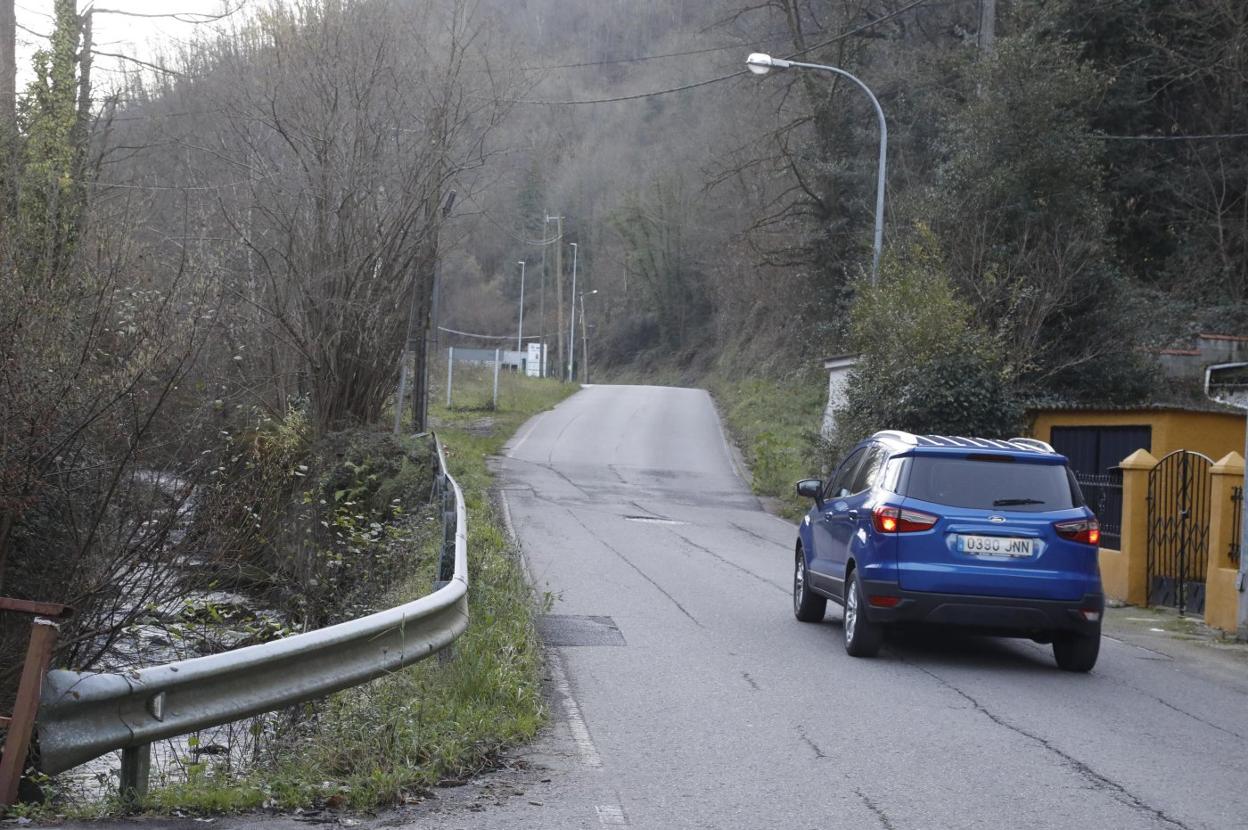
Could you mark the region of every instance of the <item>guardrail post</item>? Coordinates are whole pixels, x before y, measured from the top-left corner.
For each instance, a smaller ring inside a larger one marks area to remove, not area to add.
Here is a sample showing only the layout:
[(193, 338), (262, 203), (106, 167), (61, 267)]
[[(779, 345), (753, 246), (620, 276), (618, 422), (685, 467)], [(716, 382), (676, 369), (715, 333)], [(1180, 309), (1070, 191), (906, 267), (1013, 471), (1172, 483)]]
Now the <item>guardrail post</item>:
[(151, 744), (143, 744), (139, 746), (123, 748), (120, 775), (119, 793), (123, 803), (130, 807), (139, 807), (146, 796), (148, 789), (151, 759)]
[(10, 805), (16, 803), (38, 709), (43, 681), (49, 664), (60, 625), (52, 620), (37, 616), (33, 621), (31, 634), (13, 712), (9, 724), (0, 765), (0, 805)]

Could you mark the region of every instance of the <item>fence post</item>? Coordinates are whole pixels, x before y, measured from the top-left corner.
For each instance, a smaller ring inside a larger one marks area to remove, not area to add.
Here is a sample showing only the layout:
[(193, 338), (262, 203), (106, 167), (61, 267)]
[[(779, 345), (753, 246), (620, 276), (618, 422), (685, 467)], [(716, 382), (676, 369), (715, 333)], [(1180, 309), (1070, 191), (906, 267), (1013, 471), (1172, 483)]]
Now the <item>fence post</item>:
[(450, 410), (452, 403), (452, 387), (453, 365), (454, 357), (453, 359), (454, 346), (448, 348), (447, 383), (447, 409)]
[(1123, 474), (1123, 493), (1120, 561), (1111, 565), (1112, 560), (1102, 554), (1103, 578), (1107, 595), (1134, 605), (1146, 606), (1148, 595), (1148, 568), (1149, 474), (1159, 461), (1149, 452), (1140, 448), (1119, 464)]
[(496, 349), (495, 354), (495, 359), (493, 379), (493, 391), (492, 408), (497, 411), (498, 405), (499, 377), (501, 362), (501, 350)]
[(1235, 488), (1242, 486), (1244, 479), (1245, 461), (1237, 452), (1231, 452), (1215, 463), (1211, 469), (1209, 545), (1208, 569), (1206, 577), (1206, 589), (1205, 620), (1207, 624), (1234, 634), (1237, 628), (1238, 596), (1238, 563), (1230, 558), (1236, 524), (1235, 518), (1241, 506), (1231, 498)]
[(21, 778), (24, 770), (39, 704), (42, 686), (60, 626), (52, 620), (37, 616), (33, 621), (29, 643), (12, 715), (9, 721), (3, 755), (0, 759), (0, 805), (10, 805), (16, 803)]

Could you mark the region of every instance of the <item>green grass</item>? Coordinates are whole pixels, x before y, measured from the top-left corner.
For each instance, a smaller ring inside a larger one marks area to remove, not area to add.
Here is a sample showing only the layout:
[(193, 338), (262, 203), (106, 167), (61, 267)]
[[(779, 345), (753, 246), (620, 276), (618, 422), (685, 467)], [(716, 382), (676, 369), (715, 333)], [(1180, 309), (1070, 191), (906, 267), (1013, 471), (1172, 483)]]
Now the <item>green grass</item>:
[(776, 500), (775, 505), (782, 515), (794, 519), (800, 517), (810, 505), (795, 495), (794, 485), (799, 479), (819, 476), (822, 459), (818, 436), (826, 400), (826, 379), (814, 373), (782, 381), (766, 378), (732, 378), (717, 374), (709, 377), (706, 382), (719, 407), (727, 428), (740, 448), (752, 473), (752, 487), (756, 494)]
[[(309, 723), (277, 739), (278, 757), (273, 764), (239, 778), (208, 766), (194, 768), (189, 780), (152, 791), (145, 805), (148, 810), (218, 813), (269, 807), (288, 808), (321, 804), (365, 809), (415, 798), (439, 781), (464, 778), (490, 766), (501, 750), (534, 737), (545, 717), (541, 686), (542, 656), (534, 621), (538, 603), (526, 581), (522, 563), (510, 546), (489, 493), (493, 481), (486, 462), (530, 416), (555, 405), (578, 387), (506, 374), (501, 380), (498, 410), (481, 406), (491, 398), (492, 374), (458, 371), (456, 397), (465, 403), (447, 410), (444, 397), (431, 403), (430, 419), (446, 449), (448, 467), (464, 492), (469, 524), (470, 628), (455, 644), (452, 660), (428, 659), (391, 676), (332, 696), (325, 702), (304, 707)], [(428, 593), (434, 574), (438, 533), (424, 533), (428, 550), (420, 566), (380, 607), (401, 603)]]

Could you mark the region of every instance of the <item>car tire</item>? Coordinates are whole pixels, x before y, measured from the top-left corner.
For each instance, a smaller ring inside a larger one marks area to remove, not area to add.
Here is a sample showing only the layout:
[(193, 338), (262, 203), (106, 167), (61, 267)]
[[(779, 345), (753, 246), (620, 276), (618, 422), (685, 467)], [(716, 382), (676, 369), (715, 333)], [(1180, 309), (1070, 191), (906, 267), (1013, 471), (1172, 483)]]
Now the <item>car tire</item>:
[(1056, 636), (1053, 641), (1053, 650), (1056, 663), (1061, 670), (1072, 672), (1088, 672), (1093, 668), (1098, 658), (1101, 637), (1099, 626), (1094, 634), (1066, 634)]
[(793, 598), (793, 606), (796, 619), (803, 622), (821, 622), (825, 615), (827, 599), (814, 593), (810, 590), (803, 549), (799, 545), (796, 551), (794, 573)]
[(854, 657), (873, 657), (877, 655), (883, 642), (884, 636), (883, 626), (869, 620), (865, 612), (866, 604), (856, 569), (847, 575), (844, 609), (844, 643), (847, 654)]

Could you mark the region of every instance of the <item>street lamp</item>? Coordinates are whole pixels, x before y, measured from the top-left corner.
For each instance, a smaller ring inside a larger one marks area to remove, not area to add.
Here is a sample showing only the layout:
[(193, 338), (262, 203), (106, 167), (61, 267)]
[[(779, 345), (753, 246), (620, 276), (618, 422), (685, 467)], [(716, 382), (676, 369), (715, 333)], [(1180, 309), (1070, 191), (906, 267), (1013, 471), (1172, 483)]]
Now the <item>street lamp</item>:
[[(572, 303), (569, 336), (569, 355), (567, 371), (567, 380), (570, 382), (574, 380), (573, 374), (574, 360), (576, 304)], [(578, 243), (569, 243), (573, 254), (571, 297), (576, 298), (577, 263)]]
[(517, 350), (518, 352), (523, 350), (522, 340), (523, 326), (524, 298), (525, 284), (525, 261), (519, 261), (521, 283), (520, 290), (518, 319)]
[(763, 53), (751, 53), (747, 59), (747, 66), (751, 72), (760, 75), (766, 74), (772, 69), (804, 68), (826, 71), (842, 76), (852, 81), (866, 93), (874, 107), (878, 117), (880, 137), (872, 275), (872, 284), (877, 281), (883, 234), (887, 136), (887, 126), (883, 111), (875, 95), (860, 79), (845, 70), (832, 66), (779, 59)]
[(579, 299), (581, 307), (581, 317), (583, 348), (584, 378), (584, 384), (589, 384), (589, 357), (587, 333), (587, 327), (584, 300), (586, 293), (593, 295), (599, 293), (597, 289), (587, 292), (583, 292), (579, 295)]

